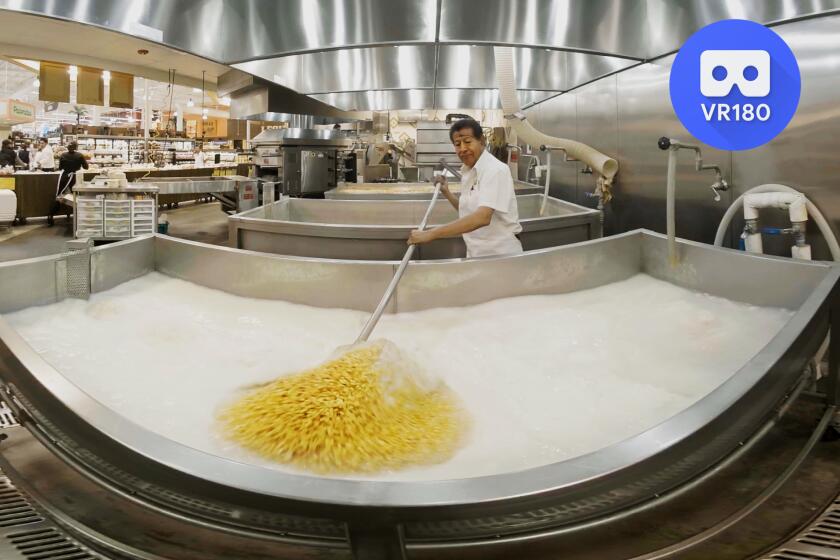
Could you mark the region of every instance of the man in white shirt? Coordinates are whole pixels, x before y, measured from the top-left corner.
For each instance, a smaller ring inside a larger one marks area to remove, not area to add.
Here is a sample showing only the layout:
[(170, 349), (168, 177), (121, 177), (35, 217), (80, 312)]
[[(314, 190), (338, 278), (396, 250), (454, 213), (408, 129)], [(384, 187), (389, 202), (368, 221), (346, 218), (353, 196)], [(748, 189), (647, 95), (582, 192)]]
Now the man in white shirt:
[(522, 246), (516, 235), (523, 230), (519, 223), (517, 202), (512, 178), (509, 167), (497, 159), (486, 149), (486, 141), (479, 123), (472, 119), (463, 119), (454, 123), (450, 130), (450, 138), (463, 165), (461, 169), (462, 174), (460, 199), (450, 192), (445, 176), (435, 179), (442, 182), (441, 191), (459, 213), (459, 219), (444, 225), (424, 231), (413, 230), (408, 240), (408, 244), (422, 244), (441, 238), (462, 235), (466, 245), (468, 258), (522, 253)]
[(50, 172), (55, 171), (55, 159), (53, 151), (44, 137), (39, 140), (39, 150), (36, 154), (34, 160), (33, 169), (40, 169), (43, 171)]
[(194, 167), (198, 168), (199, 167), (205, 167), (205, 155), (202, 149), (197, 146), (194, 150)]

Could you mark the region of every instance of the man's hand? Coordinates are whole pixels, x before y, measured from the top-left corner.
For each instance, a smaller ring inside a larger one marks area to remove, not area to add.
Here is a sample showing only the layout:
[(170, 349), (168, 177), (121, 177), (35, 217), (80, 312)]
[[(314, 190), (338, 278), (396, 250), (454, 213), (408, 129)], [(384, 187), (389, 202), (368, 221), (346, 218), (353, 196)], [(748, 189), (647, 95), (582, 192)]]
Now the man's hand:
[(440, 190), (445, 196), (450, 193), (447, 176), (443, 175), (436, 175), (434, 181), (435, 184), (440, 183)]
[(410, 235), (407, 242), (410, 245), (427, 243), (434, 240), (435, 237), (431, 230), (413, 230)]

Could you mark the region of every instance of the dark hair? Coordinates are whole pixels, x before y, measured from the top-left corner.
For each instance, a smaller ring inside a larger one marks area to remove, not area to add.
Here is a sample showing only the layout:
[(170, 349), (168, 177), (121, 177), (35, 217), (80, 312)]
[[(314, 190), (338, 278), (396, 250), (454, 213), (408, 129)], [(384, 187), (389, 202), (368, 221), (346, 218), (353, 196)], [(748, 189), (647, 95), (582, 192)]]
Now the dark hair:
[(449, 133), (450, 141), (453, 141), (454, 133), (464, 129), (470, 129), (476, 139), (481, 139), (483, 136), (483, 131), (481, 125), (475, 120), (471, 118), (466, 118), (457, 121), (451, 125)]
[(66, 145), (69, 152), (73, 152), (77, 150), (78, 149), (78, 145), (76, 141), (72, 141)]
[(48, 141), (46, 137), (41, 137), (37, 140), (44, 142), (44, 143), (48, 143)]
[(11, 147), (12, 143), (12, 141), (8, 139), (4, 139), (3, 141), (2, 139), (2, 149), (6, 149)]

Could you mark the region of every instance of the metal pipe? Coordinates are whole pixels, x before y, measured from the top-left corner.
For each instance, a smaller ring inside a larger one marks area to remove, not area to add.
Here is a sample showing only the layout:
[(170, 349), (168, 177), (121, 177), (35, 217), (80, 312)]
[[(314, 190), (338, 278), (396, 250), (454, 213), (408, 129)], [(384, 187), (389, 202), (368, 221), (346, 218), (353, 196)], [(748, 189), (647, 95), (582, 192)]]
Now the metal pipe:
[(678, 147), (669, 147), (666, 181), (666, 228), (668, 239), (668, 250), (669, 262), (673, 267), (677, 264), (676, 246), (675, 237), (675, 183), (677, 156)]
[(661, 137), (658, 141), (658, 147), (663, 150), (669, 150), (669, 155), (666, 182), (666, 224), (668, 240), (668, 249), (669, 261), (672, 266), (676, 265), (678, 261), (676, 253), (675, 232), (675, 190), (677, 154), (678, 149), (690, 149), (695, 151), (695, 167), (697, 171), (710, 170), (715, 170), (717, 180), (711, 187), (716, 201), (721, 200), (718, 191), (728, 190), (728, 185), (722, 176), (720, 168), (716, 165), (710, 164), (704, 165), (700, 149), (697, 145), (685, 144), (677, 140), (665, 137)]

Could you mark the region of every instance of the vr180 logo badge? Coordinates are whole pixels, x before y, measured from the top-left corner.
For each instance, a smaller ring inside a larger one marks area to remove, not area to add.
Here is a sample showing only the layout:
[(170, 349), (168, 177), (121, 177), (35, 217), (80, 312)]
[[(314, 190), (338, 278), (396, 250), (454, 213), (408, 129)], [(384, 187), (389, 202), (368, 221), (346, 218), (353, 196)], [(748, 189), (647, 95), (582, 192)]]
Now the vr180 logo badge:
[(754, 148), (770, 141), (785, 128), (795, 113), (799, 101), (801, 85), (799, 69), (793, 53), (784, 40), (771, 30), (759, 24), (743, 20), (725, 20), (704, 27), (689, 38), (680, 50), (672, 66), (670, 77), (670, 93), (672, 105), (679, 119), (691, 134), (706, 144), (725, 150), (744, 150)]

